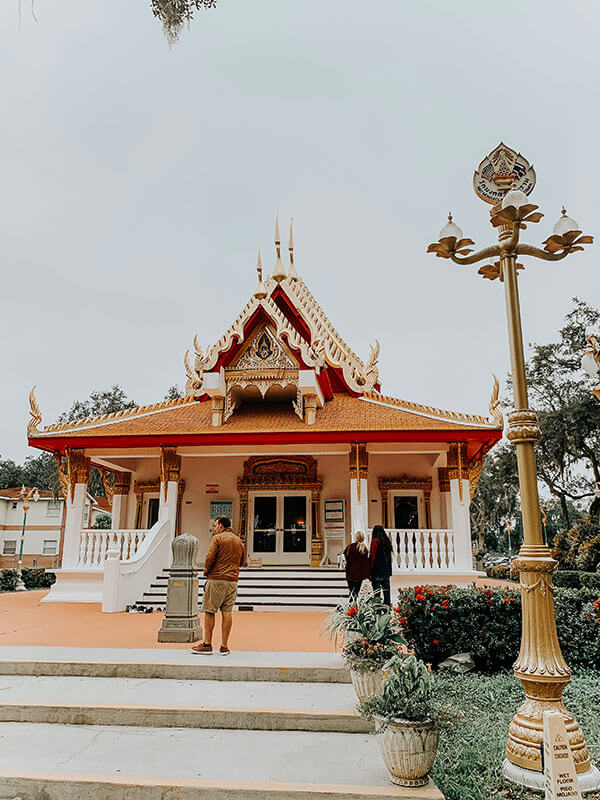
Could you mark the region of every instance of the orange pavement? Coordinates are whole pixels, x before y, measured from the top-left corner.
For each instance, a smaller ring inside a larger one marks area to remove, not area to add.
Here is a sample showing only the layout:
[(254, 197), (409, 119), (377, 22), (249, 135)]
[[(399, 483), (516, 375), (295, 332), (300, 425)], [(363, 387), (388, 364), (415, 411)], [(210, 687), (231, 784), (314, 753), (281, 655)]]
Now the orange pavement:
[[(102, 614), (99, 604), (39, 603), (48, 590), (0, 594), (0, 645), (21, 645), (123, 648), (187, 648), (190, 644), (157, 643), (157, 635), (163, 617), (163, 613), (139, 614), (120, 613)], [(316, 652), (333, 651), (334, 647), (327, 635), (319, 636), (327, 614), (323, 612), (234, 612), (234, 622), (230, 642), (231, 649), (253, 651), (301, 651)], [(218, 622), (213, 644), (219, 644)]]
[[(40, 603), (48, 590), (39, 590), (20, 593), (0, 593), (0, 645), (28, 645), (73, 647), (186, 648), (189, 644), (157, 643), (157, 633), (162, 623), (163, 613), (139, 614), (120, 613), (102, 614), (99, 604)], [(231, 649), (246, 651), (283, 651), (328, 652), (335, 649), (327, 634), (320, 636), (327, 612), (234, 611), (234, 622), (230, 642)], [(518, 588), (518, 584), (488, 578), (477, 581), (477, 586), (498, 586)], [(213, 645), (220, 644), (218, 619)]]

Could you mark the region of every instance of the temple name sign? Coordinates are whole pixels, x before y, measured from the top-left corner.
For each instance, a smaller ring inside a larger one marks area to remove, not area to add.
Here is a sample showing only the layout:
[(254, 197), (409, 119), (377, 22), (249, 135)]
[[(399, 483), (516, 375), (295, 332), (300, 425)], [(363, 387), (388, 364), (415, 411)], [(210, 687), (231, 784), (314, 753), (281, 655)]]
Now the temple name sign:
[(582, 800), (576, 771), (563, 715), (556, 711), (545, 711), (543, 715), (544, 741), (545, 800)]

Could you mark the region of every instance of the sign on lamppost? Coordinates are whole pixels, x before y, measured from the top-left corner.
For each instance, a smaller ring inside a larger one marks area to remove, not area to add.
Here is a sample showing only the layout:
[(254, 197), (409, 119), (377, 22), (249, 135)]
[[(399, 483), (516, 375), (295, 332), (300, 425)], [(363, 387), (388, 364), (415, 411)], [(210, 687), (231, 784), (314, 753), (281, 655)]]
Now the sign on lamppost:
[(517, 189), (528, 195), (533, 191), (536, 181), (535, 170), (523, 156), (500, 142), (500, 145), (482, 160), (474, 174), (473, 181), (474, 190), (478, 197), (488, 203), (494, 205), (501, 203), (509, 190)]

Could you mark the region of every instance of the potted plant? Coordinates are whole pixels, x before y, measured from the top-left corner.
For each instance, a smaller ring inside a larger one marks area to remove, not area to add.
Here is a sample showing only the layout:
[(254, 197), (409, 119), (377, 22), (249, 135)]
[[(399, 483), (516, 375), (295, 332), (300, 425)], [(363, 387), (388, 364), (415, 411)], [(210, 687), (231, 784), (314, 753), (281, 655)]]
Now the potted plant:
[(342, 634), (343, 640), (342, 655), (345, 664), (350, 671), (351, 679), (359, 701), (365, 700), (377, 691), (384, 677), (383, 668), (387, 661), (399, 654), (401, 646), (405, 644), (399, 623), (379, 596), (370, 594), (362, 597), (355, 601), (340, 604), (327, 620), (326, 627), (332, 637)]
[(382, 683), (377, 693), (359, 704), (359, 712), (364, 718), (375, 721), (375, 730), (383, 758), (393, 784), (412, 787), (427, 785), (428, 775), (437, 754), (439, 726), (455, 719), (458, 715), (451, 706), (441, 704), (435, 694), (435, 678), (428, 667), (413, 654), (393, 657), (386, 666)]

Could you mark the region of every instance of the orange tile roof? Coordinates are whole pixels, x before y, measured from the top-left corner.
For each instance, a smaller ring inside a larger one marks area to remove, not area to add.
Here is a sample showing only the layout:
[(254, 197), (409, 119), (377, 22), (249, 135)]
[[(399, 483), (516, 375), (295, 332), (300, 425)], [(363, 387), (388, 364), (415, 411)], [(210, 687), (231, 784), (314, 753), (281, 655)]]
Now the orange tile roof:
[(75, 439), (79, 437), (147, 436), (255, 433), (297, 433), (359, 431), (438, 431), (481, 429), (497, 431), (498, 427), (483, 417), (452, 412), (406, 402), (370, 391), (361, 398), (338, 394), (317, 411), (315, 424), (309, 426), (295, 414), (290, 404), (248, 403), (235, 410), (227, 422), (217, 427), (212, 427), (212, 407), (210, 401), (199, 401), (188, 398), (138, 408), (86, 420), (48, 426), (41, 432), (30, 437), (33, 442), (42, 441), (45, 437)]
[[(16, 488), (4, 488), (0, 489), (0, 499), (21, 500), (21, 487)], [(38, 490), (40, 499), (55, 499), (54, 495), (52, 491), (41, 489), (43, 490)], [(60, 496), (56, 499), (63, 500)], [(32, 487), (25, 487), (28, 490)]]

